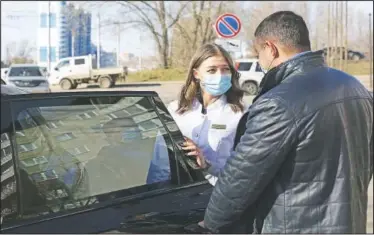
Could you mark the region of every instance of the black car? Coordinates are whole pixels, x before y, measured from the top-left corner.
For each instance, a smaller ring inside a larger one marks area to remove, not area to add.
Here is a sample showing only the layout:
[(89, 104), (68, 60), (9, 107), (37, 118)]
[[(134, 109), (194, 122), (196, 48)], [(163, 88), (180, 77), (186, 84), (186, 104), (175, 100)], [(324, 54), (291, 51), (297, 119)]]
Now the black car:
[[(202, 220), (213, 187), (206, 181), (203, 175), (177, 146), (184, 138), (156, 92), (96, 92), (29, 94), (12, 86), (1, 84), (1, 233), (8, 233), (142, 233), (184, 233), (197, 232), (189, 229)], [(169, 180), (150, 184), (146, 183), (148, 171), (153, 154), (155, 139), (162, 135), (166, 143), (165, 147), (169, 157), (171, 176)]]

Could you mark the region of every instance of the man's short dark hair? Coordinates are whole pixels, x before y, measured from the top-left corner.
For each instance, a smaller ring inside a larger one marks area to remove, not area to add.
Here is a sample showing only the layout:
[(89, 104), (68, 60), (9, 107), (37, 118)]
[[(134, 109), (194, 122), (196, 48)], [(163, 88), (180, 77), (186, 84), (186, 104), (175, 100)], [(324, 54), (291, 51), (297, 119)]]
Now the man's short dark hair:
[(309, 32), (306, 24), (302, 17), (298, 15), (291, 11), (279, 11), (270, 15), (263, 20), (256, 29), (255, 34), (256, 39), (269, 40), (271, 39), (276, 40), (285, 46), (295, 49), (300, 50), (310, 50), (311, 48), (309, 37)]

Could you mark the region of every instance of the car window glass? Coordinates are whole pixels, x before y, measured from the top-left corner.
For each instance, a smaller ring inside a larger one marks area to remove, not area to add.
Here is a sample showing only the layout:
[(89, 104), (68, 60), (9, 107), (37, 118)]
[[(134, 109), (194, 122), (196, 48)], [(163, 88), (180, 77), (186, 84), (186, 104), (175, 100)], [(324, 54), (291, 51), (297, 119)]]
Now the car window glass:
[(10, 77), (18, 76), (25, 77), (42, 76), (42, 74), (39, 67), (13, 67), (10, 69), (9, 76)]
[(16, 114), (17, 120), (15, 124), (16, 130), (16, 144), (20, 166), (25, 175), (23, 185), (29, 185), (29, 190), (23, 189), (27, 194), (27, 198), (32, 198), (33, 203), (27, 202), (22, 199), (25, 213), (24, 217), (33, 216), (47, 212), (57, 212), (88, 205), (103, 200), (103, 195), (125, 189), (146, 185), (146, 180), (155, 145), (155, 141), (158, 136), (162, 136), (170, 146), (170, 138), (148, 97), (104, 97), (100, 99), (92, 99), (88, 102), (59, 106), (47, 106), (23, 109)]
[(75, 59), (74, 62), (75, 65), (80, 65), (85, 64), (85, 59)]
[(15, 173), (14, 168), (14, 163), (12, 157), (13, 152), (11, 144), (10, 137), (9, 133), (2, 133), (1, 136), (1, 205), (0, 203), (1, 213), (0, 224), (6, 223), (9, 216), (17, 212), (17, 200), (18, 200), (16, 188), (17, 188)]
[(258, 62), (256, 62), (256, 65), (255, 72), (262, 72), (262, 69)]
[(70, 65), (69, 60), (64, 60), (66, 61), (61, 61), (56, 67), (56, 68), (60, 68), (65, 67)]
[(252, 62), (240, 62), (238, 67), (238, 71), (249, 71), (252, 65)]

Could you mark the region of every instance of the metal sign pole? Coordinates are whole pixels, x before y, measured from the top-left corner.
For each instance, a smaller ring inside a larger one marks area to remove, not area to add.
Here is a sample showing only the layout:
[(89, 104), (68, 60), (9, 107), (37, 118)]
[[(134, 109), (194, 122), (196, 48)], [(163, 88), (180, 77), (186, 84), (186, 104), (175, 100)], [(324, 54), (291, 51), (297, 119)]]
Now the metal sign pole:
[(369, 17), (369, 47), (370, 67), (370, 86), (373, 91), (373, 53), (372, 30), (372, 15), (370, 12)]

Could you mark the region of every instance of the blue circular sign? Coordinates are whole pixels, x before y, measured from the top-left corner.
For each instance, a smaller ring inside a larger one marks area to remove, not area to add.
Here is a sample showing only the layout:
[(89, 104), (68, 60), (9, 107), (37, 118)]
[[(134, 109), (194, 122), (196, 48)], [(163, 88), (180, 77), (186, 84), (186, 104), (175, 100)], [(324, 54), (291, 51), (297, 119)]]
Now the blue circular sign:
[(240, 31), (241, 27), (241, 23), (238, 17), (232, 14), (225, 14), (221, 16), (216, 20), (215, 28), (219, 36), (223, 37), (224, 38), (232, 38), (238, 35)]

